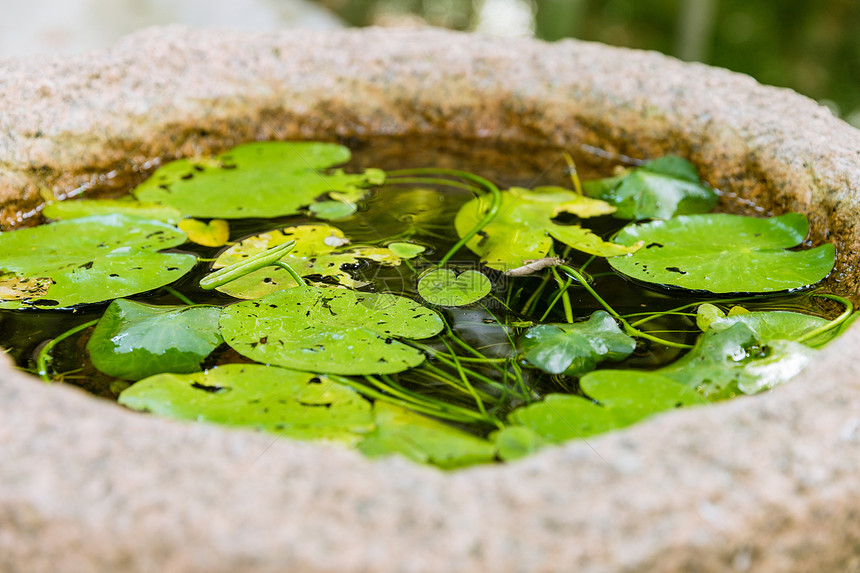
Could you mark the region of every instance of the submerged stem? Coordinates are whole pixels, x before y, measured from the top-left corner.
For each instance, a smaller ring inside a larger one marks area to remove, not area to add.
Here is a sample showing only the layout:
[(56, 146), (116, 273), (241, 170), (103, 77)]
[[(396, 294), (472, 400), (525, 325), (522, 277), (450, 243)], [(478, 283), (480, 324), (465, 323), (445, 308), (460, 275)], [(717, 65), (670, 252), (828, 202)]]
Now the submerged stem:
[(837, 295), (827, 294), (819, 294), (815, 293), (814, 296), (825, 298), (838, 302), (844, 306), (846, 310), (835, 319), (822, 326), (812, 330), (797, 339), (797, 342), (804, 342), (838, 327), (848, 319), (854, 313), (854, 304), (848, 299)]
[(85, 329), (98, 323), (99, 319), (94, 319), (68, 330), (47, 343), (42, 348), (39, 352), (36, 359), (37, 373), (40, 378), (47, 383), (53, 381), (48, 373), (48, 365), (50, 361), (50, 353), (57, 344), (69, 337)]
[(417, 168), (394, 171), (388, 173), (388, 177), (395, 177), (417, 175), (441, 175), (460, 178), (477, 184), (491, 193), (492, 199), (490, 206), (482, 219), (470, 230), (444, 255), (437, 265), (442, 266), (448, 262), (462, 247), (495, 218), (502, 204), (502, 196), (498, 187), (488, 180), (475, 174), (452, 169)]

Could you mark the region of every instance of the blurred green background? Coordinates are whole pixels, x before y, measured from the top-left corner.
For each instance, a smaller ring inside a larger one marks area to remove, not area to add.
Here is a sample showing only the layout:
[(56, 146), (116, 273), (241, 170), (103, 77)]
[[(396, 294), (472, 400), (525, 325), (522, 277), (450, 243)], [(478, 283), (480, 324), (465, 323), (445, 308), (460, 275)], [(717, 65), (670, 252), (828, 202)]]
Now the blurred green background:
[(816, 2), (797, 0), (654, 0), (647, 2), (632, 0), (316, 0), (352, 25), (430, 25), (508, 35), (531, 35), (548, 40), (572, 37), (615, 45), (656, 50), (688, 60), (694, 60), (750, 74), (763, 83), (792, 88), (830, 107), (838, 115), (860, 128), (860, 0), (821, 0)]

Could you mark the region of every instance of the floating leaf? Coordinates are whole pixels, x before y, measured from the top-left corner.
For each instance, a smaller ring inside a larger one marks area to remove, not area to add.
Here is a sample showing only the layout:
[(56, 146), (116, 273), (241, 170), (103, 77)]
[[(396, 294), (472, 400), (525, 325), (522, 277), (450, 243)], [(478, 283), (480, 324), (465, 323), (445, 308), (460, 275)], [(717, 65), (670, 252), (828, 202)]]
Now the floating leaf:
[(212, 306), (155, 306), (118, 298), (110, 304), (96, 326), (87, 344), (92, 363), (100, 371), (113, 377), (131, 380), (137, 380), (163, 372), (186, 373), (199, 371), (202, 361), (223, 341), (217, 329), (221, 308)]
[(239, 353), (259, 362), (303, 370), (341, 374), (371, 374), (399, 372), (418, 365), (425, 359), (419, 350), (395, 340), (396, 336), (417, 339), (431, 337), (443, 329), (442, 320), (435, 312), (403, 297), (347, 290), (306, 287), (280, 291), (259, 299), (227, 306), (223, 311), (220, 323), (225, 341)]
[(718, 400), (732, 397), (740, 393), (753, 394), (773, 387), (789, 380), (801, 371), (817, 352), (802, 344), (787, 340), (773, 340), (763, 341), (747, 323), (740, 321), (722, 329), (712, 327), (702, 335), (694, 348), (672, 365), (662, 368), (657, 372), (698, 390), (704, 396), (710, 400)]
[(414, 243), (398, 242), (394, 242), (387, 245), (387, 248), (395, 255), (403, 259), (411, 259), (426, 251), (426, 247)]
[(351, 389), (311, 373), (253, 364), (230, 364), (199, 373), (182, 375), (174, 374), (161, 374), (139, 381), (120, 394), (119, 403), (129, 408), (174, 418), (252, 428), (276, 433), (293, 438), (309, 440), (323, 439), (354, 444), (374, 428), (370, 404)]
[(692, 164), (678, 156), (668, 156), (645, 163), (640, 167), (631, 170), (623, 176), (583, 182), (583, 190), (586, 195), (605, 201), (618, 208), (613, 216), (624, 219), (668, 219), (678, 215), (701, 213), (707, 213), (715, 207), (718, 201), (718, 196), (714, 190), (700, 183), (698, 173)]
[(511, 413), (508, 418), (511, 423), (527, 427), (549, 442), (559, 443), (576, 438), (582, 438), (608, 431), (617, 427), (617, 423), (610, 411), (580, 396), (561, 394), (548, 394), (543, 401), (518, 408)]
[(240, 145), (225, 153), (211, 158), (183, 159), (166, 164), (132, 192), (138, 199), (175, 207), (187, 216), (203, 218), (270, 218), (298, 213), (301, 207), (311, 204), (315, 198), (330, 192), (350, 193), (359, 188), (380, 184), (384, 181), (384, 172), (373, 168), (362, 174), (344, 174), (341, 170), (321, 171), (350, 160), (349, 149), (336, 144), (313, 142), (266, 142)]
[[(591, 254), (608, 257), (634, 252), (638, 246), (624, 246), (604, 241), (589, 230), (577, 225), (562, 225), (551, 220), (563, 213), (570, 213), (585, 218), (613, 213), (616, 209), (605, 202), (581, 196), (571, 191), (558, 187), (539, 187), (533, 190), (514, 187), (502, 193), (502, 205), (496, 218), (477, 235), (467, 243), (468, 248), (480, 256), (489, 267), (500, 270), (521, 267), (526, 261), (540, 259), (546, 256), (554, 238), (578, 250)], [(468, 201), (459, 211), (455, 220), (456, 229), (461, 237), (477, 225), (489, 207), (489, 201), (485, 196)]]
[(432, 419), (412, 412), (404, 408), (378, 401), (373, 406), (376, 429), (359, 444), (358, 449), (371, 458), (393, 454), (401, 454), (414, 461), (434, 464), (446, 470), (469, 465), (494, 461), (495, 449), (491, 443)]
[(203, 246), (214, 247), (223, 246), (229, 239), (230, 230), (228, 222), (222, 219), (214, 219), (207, 223), (194, 219), (184, 219), (178, 223), (178, 227), (187, 234), (190, 241)]
[(621, 331), (614, 318), (605, 311), (596, 311), (587, 321), (570, 324), (547, 324), (530, 327), (519, 340), (519, 349), (524, 359), (534, 366), (548, 373), (576, 376), (593, 370), (599, 362), (607, 360), (619, 361), (630, 355), (636, 347), (635, 340)]
[(710, 303), (706, 303), (698, 306), (696, 313), (696, 322), (697, 326), (700, 330), (705, 331), (709, 328), (711, 324), (718, 320), (722, 319), (726, 317), (726, 313), (716, 306)]
[(482, 299), (491, 291), (492, 284), (487, 276), (475, 270), (465, 271), (458, 276), (453, 271), (446, 269), (438, 269), (429, 272), (421, 277), (418, 284), (418, 293), (428, 302), (435, 305), (452, 307), (469, 305)]
[(194, 255), (156, 252), (185, 242), (185, 234), (174, 227), (161, 222), (119, 214), (70, 219), (40, 226), (0, 234), (0, 309), (31, 308), (51, 309), (104, 301), (150, 290), (174, 282), (190, 270), (196, 262)]
[[(816, 329), (821, 328), (830, 322), (825, 319), (811, 315), (787, 311), (755, 311), (726, 316), (711, 323), (710, 328), (718, 330), (724, 330), (734, 324), (743, 323), (749, 326), (756, 334), (759, 340), (763, 342), (769, 342), (773, 340), (783, 340), (800, 341), (802, 337)], [(822, 339), (822, 343), (827, 341)]]
[[(213, 265), (213, 269), (222, 268), (281, 244), (295, 240), (297, 245), (280, 260), (289, 265), (301, 276), (326, 278), (333, 283), (352, 288), (356, 288), (365, 284), (354, 279), (342, 267), (354, 265), (362, 258), (390, 265), (398, 265), (401, 259), (386, 248), (362, 247), (350, 249), (338, 249), (340, 245), (349, 243), (340, 229), (325, 224), (290, 227), (249, 237), (237, 243), (219, 255)], [(274, 267), (265, 267), (216, 289), (237, 298), (254, 299), (287, 288), (298, 286), (287, 270)]]
[(682, 216), (670, 220), (628, 225), (618, 233), (616, 241), (623, 245), (633, 245), (644, 241), (645, 247), (628, 256), (609, 258), (610, 266), (627, 276), (646, 282), (717, 293), (771, 292), (801, 288), (817, 283), (828, 275), (834, 264), (835, 254), (833, 244), (826, 244), (813, 249), (798, 251), (785, 250), (801, 244), (807, 233), (807, 220), (802, 214), (793, 213), (766, 219), (726, 214), (713, 214)]
[(181, 213), (175, 208), (154, 203), (144, 203), (124, 198), (122, 199), (82, 199), (59, 201), (47, 205), (43, 211), (43, 215), (50, 219), (69, 219), (100, 215), (105, 215), (118, 213), (156, 220), (175, 225), (181, 218)]
[(706, 403), (702, 396), (693, 390), (671, 379), (652, 372), (628, 370), (598, 370), (583, 377), (580, 381), (580, 388), (589, 396), (611, 411), (619, 427), (629, 425), (655, 413), (678, 407)]
[(493, 433), (490, 437), (495, 443), (499, 458), (505, 461), (512, 461), (532, 454), (545, 447), (546, 442), (540, 435), (530, 428), (523, 426), (507, 426), (501, 430)]
[(580, 396), (559, 394), (550, 394), (541, 402), (517, 409), (509, 417), (510, 422), (529, 428), (548, 441), (557, 443), (576, 438), (582, 438), (629, 425), (655, 413), (684, 405), (703, 403), (702, 398), (674, 380), (651, 372), (624, 370), (599, 370), (588, 374), (579, 381), (584, 391), (599, 404)]
[(356, 212), (357, 208), (355, 204), (346, 202), (327, 200), (309, 204), (309, 209), (317, 218), (325, 220), (333, 220), (345, 218), (350, 216)]

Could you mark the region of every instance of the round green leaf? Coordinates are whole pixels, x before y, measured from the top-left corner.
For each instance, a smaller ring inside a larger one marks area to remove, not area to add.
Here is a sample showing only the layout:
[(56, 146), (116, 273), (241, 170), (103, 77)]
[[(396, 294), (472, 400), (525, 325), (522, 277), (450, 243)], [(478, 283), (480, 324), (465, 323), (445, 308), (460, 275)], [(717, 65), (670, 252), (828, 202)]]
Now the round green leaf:
[(374, 374), (399, 372), (418, 365), (424, 360), (423, 352), (397, 341), (396, 337), (419, 339), (433, 336), (442, 330), (443, 324), (438, 314), (408, 299), (392, 295), (356, 292), (349, 290), (306, 287), (280, 291), (259, 299), (235, 304), (224, 309), (220, 322), (225, 341), (239, 353), (259, 362), (303, 370), (341, 374)]
[(221, 309), (213, 306), (155, 306), (118, 298), (110, 304), (96, 326), (87, 344), (92, 363), (98, 370), (113, 377), (131, 380), (137, 380), (162, 372), (187, 373), (199, 371), (201, 362), (223, 341), (218, 331), (218, 325)]
[(491, 281), (483, 274), (477, 271), (470, 270), (462, 273), (458, 276), (453, 271), (445, 269), (437, 269), (426, 274), (421, 277), (418, 284), (418, 293), (428, 302), (435, 305), (452, 307), (469, 305), (482, 299), (489, 293), (492, 287)]
[(636, 347), (635, 340), (621, 331), (615, 320), (606, 311), (597, 311), (587, 321), (573, 324), (547, 324), (530, 327), (519, 340), (519, 349), (524, 359), (534, 366), (548, 373), (576, 376), (594, 369), (597, 363), (607, 360), (619, 361), (630, 355)]
[(563, 394), (548, 394), (543, 401), (519, 408), (513, 411), (508, 418), (511, 423), (527, 427), (545, 440), (552, 443), (560, 443), (571, 439), (582, 438), (608, 431), (617, 427), (618, 423), (610, 411), (580, 396)]
[(394, 242), (387, 245), (387, 248), (395, 255), (403, 259), (411, 259), (426, 251), (426, 247), (414, 243), (398, 242)]
[(129, 408), (174, 418), (253, 428), (305, 440), (323, 439), (355, 444), (374, 427), (370, 404), (351, 389), (310, 373), (252, 364), (230, 364), (199, 373), (182, 375), (162, 374), (141, 380), (122, 392), (119, 397), (119, 403)]
[(620, 231), (616, 239), (619, 244), (628, 245), (644, 242), (644, 247), (629, 256), (610, 258), (609, 262), (616, 270), (632, 278), (646, 282), (717, 293), (773, 292), (801, 288), (817, 283), (829, 274), (834, 264), (835, 252), (831, 243), (813, 249), (798, 251), (785, 250), (799, 245), (807, 235), (807, 220), (802, 214), (792, 213), (767, 219), (725, 214), (716, 214), (681, 216), (671, 220), (629, 225)]
[[(608, 257), (630, 253), (636, 250), (637, 246), (624, 246), (604, 241), (589, 230), (577, 225), (562, 225), (551, 220), (563, 213), (571, 213), (583, 218), (614, 213), (615, 208), (602, 201), (588, 198), (559, 187), (539, 187), (533, 190), (514, 187), (502, 193), (502, 205), (496, 218), (466, 245), (493, 269), (506, 270), (523, 266), (526, 261), (539, 259), (546, 256), (555, 238), (575, 249), (591, 254)], [(461, 237), (475, 227), (485, 214), (490, 203), (484, 196), (468, 201), (460, 210), (455, 219), (456, 230)]]
[(337, 144), (313, 142), (265, 142), (240, 145), (225, 153), (211, 158), (184, 159), (172, 162), (160, 168), (147, 180), (132, 192), (139, 200), (173, 206), (187, 216), (202, 218), (269, 218), (298, 213), (301, 208), (312, 203), (315, 198), (330, 192), (342, 192), (351, 196), (360, 188), (382, 183), (385, 174), (378, 170), (369, 170), (363, 174), (344, 174), (341, 170), (321, 171), (350, 160), (350, 150)]
[(152, 203), (142, 203), (134, 200), (122, 199), (77, 199), (55, 202), (47, 205), (43, 211), (43, 215), (50, 219), (67, 219), (119, 213), (157, 220), (171, 224), (176, 224), (181, 218), (181, 214), (176, 208)]
[(355, 213), (357, 209), (356, 204), (331, 200), (310, 203), (309, 209), (317, 218), (327, 220), (334, 220), (348, 217)]
[(587, 395), (611, 411), (619, 426), (631, 424), (655, 413), (682, 406), (705, 403), (706, 401), (701, 395), (675, 380), (652, 372), (631, 370), (597, 370), (586, 375), (580, 381), (580, 387)]
[(569, 439), (580, 438), (627, 426), (655, 413), (685, 405), (691, 405), (705, 402), (695, 392), (674, 380), (651, 372), (627, 370), (598, 370), (583, 376), (580, 381), (580, 386), (596, 403), (581, 396), (557, 394), (550, 394), (541, 402), (517, 409), (508, 417), (511, 422), (529, 428), (548, 441), (558, 443)]
[(493, 462), (496, 450), (491, 443), (445, 424), (403, 408), (376, 400), (373, 407), (376, 430), (370, 434), (359, 444), (358, 449), (371, 458), (393, 454), (401, 454), (414, 461), (434, 464), (446, 470), (479, 463)]
[[(788, 311), (756, 311), (719, 318), (710, 324), (710, 328), (723, 330), (739, 322), (747, 325), (756, 333), (759, 340), (763, 342), (769, 342), (777, 339), (796, 341), (808, 333), (827, 324), (828, 320), (816, 316)], [(822, 344), (829, 339), (819, 340)]]
[(505, 461), (512, 461), (532, 454), (545, 447), (546, 443), (544, 439), (532, 429), (524, 426), (507, 426), (501, 430), (490, 435), (495, 443), (499, 458)]
[(194, 255), (156, 252), (183, 243), (187, 237), (179, 229), (161, 222), (119, 214), (64, 220), (49, 224), (0, 234), (0, 309), (31, 308), (51, 309), (104, 301), (151, 290), (176, 281), (191, 269), (196, 262)]

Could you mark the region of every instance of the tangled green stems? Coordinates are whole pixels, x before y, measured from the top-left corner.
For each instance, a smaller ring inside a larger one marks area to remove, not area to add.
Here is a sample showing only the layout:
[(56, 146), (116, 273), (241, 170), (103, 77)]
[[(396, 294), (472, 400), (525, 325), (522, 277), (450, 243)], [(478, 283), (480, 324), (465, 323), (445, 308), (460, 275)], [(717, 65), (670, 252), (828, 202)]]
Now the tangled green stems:
[(580, 272), (566, 265), (560, 265), (556, 267), (566, 273), (578, 282), (579, 282), (604, 309), (617, 320), (621, 323), (624, 330), (630, 336), (642, 338), (668, 346), (677, 348), (688, 349), (694, 348), (692, 345), (685, 344), (663, 339), (642, 331), (634, 327), (599, 296)]

